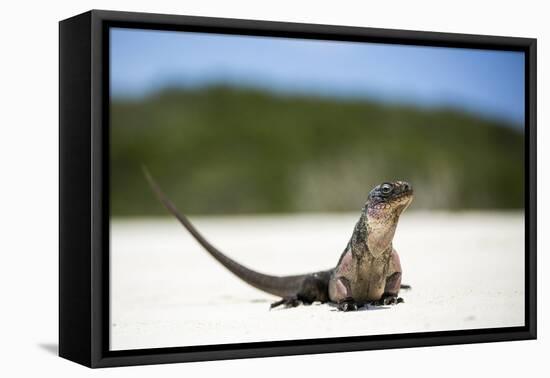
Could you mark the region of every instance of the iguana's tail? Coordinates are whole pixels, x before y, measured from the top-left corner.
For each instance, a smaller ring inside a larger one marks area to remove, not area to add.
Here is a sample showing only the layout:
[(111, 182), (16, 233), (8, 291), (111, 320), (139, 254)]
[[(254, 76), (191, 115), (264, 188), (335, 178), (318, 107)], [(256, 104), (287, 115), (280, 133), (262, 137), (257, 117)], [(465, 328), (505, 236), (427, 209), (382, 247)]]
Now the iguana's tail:
[(204, 248), (208, 253), (230, 271), (245, 282), (258, 289), (277, 296), (284, 297), (289, 297), (295, 295), (299, 290), (306, 275), (286, 276), (273, 276), (260, 273), (250, 269), (229, 258), (206, 240), (193, 225), (186, 216), (179, 212), (175, 206), (162, 191), (151, 175), (145, 167), (142, 168), (146, 179), (159, 200), (163, 205), (189, 232)]

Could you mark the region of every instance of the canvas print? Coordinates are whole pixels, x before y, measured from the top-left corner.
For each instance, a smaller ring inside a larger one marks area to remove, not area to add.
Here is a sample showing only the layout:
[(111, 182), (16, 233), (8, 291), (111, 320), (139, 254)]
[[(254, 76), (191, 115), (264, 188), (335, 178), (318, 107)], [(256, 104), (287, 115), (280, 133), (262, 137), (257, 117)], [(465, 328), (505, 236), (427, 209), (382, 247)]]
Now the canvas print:
[(114, 27), (109, 29), (109, 168), (110, 172), (109, 349), (114, 351), (154, 348), (512, 327), (525, 326), (525, 57), (523, 52), (173, 31), (164, 31)]

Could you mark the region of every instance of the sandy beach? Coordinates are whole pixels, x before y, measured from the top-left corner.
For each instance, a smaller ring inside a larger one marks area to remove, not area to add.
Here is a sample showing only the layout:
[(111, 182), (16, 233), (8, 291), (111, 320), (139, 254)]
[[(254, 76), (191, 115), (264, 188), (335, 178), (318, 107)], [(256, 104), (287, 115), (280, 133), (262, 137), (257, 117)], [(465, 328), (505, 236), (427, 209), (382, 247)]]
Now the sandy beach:
[[(111, 224), (111, 350), (349, 336), (519, 326), (524, 325), (524, 218), (521, 212), (412, 212), (402, 216), (393, 244), (399, 252), (403, 269), (403, 282), (412, 285), (412, 290), (400, 292), (406, 303), (395, 306), (369, 308), (350, 313), (337, 312), (334, 306), (317, 304), (290, 309), (269, 310), (269, 304), (277, 298), (257, 290), (240, 281), (206, 253), (176, 221), (170, 218), (116, 219)], [(354, 214), (317, 214), (280, 216), (190, 217), (196, 226), (215, 245), (231, 257), (249, 267), (265, 273), (280, 275), (303, 273), (330, 268), (335, 265), (350, 236), (358, 215)]]

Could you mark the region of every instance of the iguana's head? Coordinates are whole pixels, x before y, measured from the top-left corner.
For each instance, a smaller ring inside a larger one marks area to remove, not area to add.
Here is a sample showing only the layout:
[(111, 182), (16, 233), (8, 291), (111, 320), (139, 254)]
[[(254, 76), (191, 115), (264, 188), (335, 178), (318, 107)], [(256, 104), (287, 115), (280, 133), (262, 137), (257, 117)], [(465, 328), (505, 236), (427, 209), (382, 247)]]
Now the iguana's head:
[(369, 194), (368, 199), (363, 211), (366, 216), (365, 222), (366, 232), (366, 241), (370, 252), (376, 256), (385, 252), (391, 251), (392, 241), (400, 215), (409, 205), (412, 201), (413, 197), (413, 192), (412, 187), (409, 183), (402, 181), (396, 181), (394, 182), (385, 182), (373, 188)]
[(385, 182), (373, 188), (369, 194), (366, 206), (369, 215), (376, 216), (399, 216), (409, 205), (412, 201), (413, 197), (413, 191), (412, 187), (408, 182), (402, 181), (396, 181), (394, 182)]

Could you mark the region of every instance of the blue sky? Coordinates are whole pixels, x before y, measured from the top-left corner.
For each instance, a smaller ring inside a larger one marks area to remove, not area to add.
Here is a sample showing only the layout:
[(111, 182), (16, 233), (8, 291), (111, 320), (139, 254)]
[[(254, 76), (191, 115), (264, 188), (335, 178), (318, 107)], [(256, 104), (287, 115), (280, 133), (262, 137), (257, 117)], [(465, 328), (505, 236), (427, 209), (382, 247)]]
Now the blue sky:
[(383, 102), (400, 103), (425, 107), (449, 106), (484, 116), (503, 120), (523, 126), (524, 114), (524, 53), (516, 52), (326, 41), (264, 37), (236, 36), (196, 33), (158, 31), (114, 28), (111, 32), (111, 90), (114, 97), (142, 97), (167, 87), (196, 87), (220, 83), (256, 87), (276, 92), (325, 96), (364, 98)]

